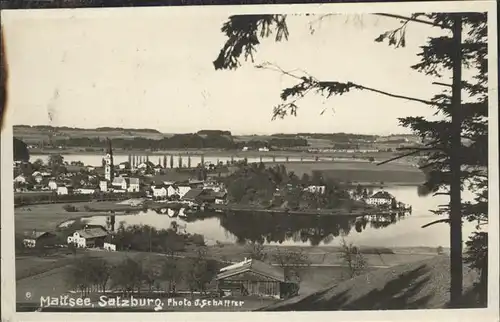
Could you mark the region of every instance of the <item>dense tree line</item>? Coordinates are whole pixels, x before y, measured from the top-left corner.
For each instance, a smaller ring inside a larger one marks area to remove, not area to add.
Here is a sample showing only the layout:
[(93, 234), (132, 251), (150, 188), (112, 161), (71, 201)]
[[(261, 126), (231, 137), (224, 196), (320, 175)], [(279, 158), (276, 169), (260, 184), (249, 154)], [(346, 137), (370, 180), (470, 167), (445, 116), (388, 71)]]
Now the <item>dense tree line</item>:
[(153, 252), (172, 254), (183, 251), (188, 244), (194, 244), (198, 246), (205, 246), (204, 236), (197, 234), (179, 234), (179, 225), (174, 221), (168, 229), (157, 229), (154, 227), (146, 225), (139, 225), (125, 226), (122, 221), (116, 231), (112, 236), (111, 242), (117, 246), (117, 250), (127, 250)]
[(39, 125), (29, 126), (31, 125), (14, 125), (14, 131), (24, 129), (32, 129), (44, 131), (49, 131), (53, 132), (62, 131), (96, 131), (101, 132), (116, 131), (145, 133), (158, 134), (162, 134), (157, 130), (153, 129), (141, 128), (132, 128), (110, 127), (104, 127), (90, 128), (92, 129), (86, 128), (87, 129), (75, 127), (61, 126)]
[[(307, 146), (307, 140), (300, 138), (272, 138), (268, 140), (253, 140), (245, 142), (241, 141), (237, 142), (230, 136), (213, 133), (201, 134), (178, 134), (160, 139), (151, 139), (138, 137), (130, 138), (113, 138), (113, 147), (126, 150), (139, 149), (157, 150), (184, 149), (188, 148), (193, 149), (213, 148), (222, 149), (240, 149), (246, 146), (255, 149), (262, 147), (269, 146), (281, 148), (299, 146)], [(54, 145), (66, 147), (85, 147), (106, 148), (107, 144), (106, 139), (97, 137), (92, 138), (88, 137), (77, 137), (73, 138), (54, 140)]]
[(197, 134), (202, 135), (221, 135), (230, 136), (232, 135), (230, 131), (216, 130), (201, 130), (197, 132)]
[(29, 161), (29, 151), (26, 144), (21, 140), (15, 137), (13, 139), (14, 161)]
[[(293, 172), (288, 172), (285, 166), (281, 164), (271, 167), (266, 167), (264, 163), (251, 163), (253, 164), (241, 165), (237, 171), (226, 178), (228, 193), (228, 200), (234, 203), (268, 207), (277, 207), (287, 209), (336, 209), (341, 207), (348, 211), (356, 206), (356, 202), (352, 200), (348, 192), (341, 184), (330, 178), (324, 178), (320, 172), (313, 172), (312, 177), (305, 173), (302, 178), (297, 177)], [(309, 186), (324, 186), (324, 191), (320, 193), (303, 189)]]
[(104, 293), (110, 290), (120, 291), (126, 296), (143, 292), (161, 291), (172, 295), (176, 294), (178, 284), (182, 285), (179, 289), (195, 292), (205, 293), (221, 265), (214, 260), (208, 258), (205, 251), (202, 247), (193, 258), (177, 258), (169, 256), (161, 260), (146, 256), (139, 258), (128, 257), (116, 264), (112, 264), (104, 258), (85, 255), (75, 260), (75, 262), (66, 273), (66, 284), (74, 290), (80, 291), (81, 295), (85, 296), (92, 292)]

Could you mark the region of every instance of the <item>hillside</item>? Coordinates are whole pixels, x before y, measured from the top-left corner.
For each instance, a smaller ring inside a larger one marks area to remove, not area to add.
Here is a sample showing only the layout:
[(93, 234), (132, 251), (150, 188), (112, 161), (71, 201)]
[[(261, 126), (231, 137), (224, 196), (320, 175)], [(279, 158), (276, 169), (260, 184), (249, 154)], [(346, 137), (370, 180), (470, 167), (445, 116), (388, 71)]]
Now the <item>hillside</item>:
[(130, 138), (139, 137), (151, 139), (159, 139), (163, 138), (163, 134), (157, 130), (153, 129), (139, 129), (103, 127), (88, 129), (72, 127), (40, 126), (16, 125), (12, 128), (15, 136), (21, 139), (28, 144), (33, 143), (40, 143), (40, 141), (47, 141), (51, 138), (54, 140), (63, 140), (71, 138), (103, 138), (108, 137), (112, 139), (115, 138)]
[[(268, 311), (311, 311), (334, 310), (371, 310), (426, 309), (446, 308), (449, 297), (450, 269), (448, 255), (440, 255), (431, 259), (374, 271), (370, 273), (351, 279), (336, 285), (332, 285), (315, 293), (289, 299), (262, 309)], [(478, 278), (478, 273), (464, 266), (464, 290), (470, 294), (474, 283)], [(469, 307), (478, 307), (470, 300), (465, 304)]]

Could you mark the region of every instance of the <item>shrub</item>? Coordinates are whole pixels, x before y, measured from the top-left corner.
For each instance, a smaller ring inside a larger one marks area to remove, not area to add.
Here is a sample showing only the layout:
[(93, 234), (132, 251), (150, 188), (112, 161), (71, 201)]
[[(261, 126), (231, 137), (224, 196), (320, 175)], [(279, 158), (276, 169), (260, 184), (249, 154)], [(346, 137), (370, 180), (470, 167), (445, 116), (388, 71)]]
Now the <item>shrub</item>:
[(200, 246), (205, 246), (205, 243), (204, 236), (200, 234), (194, 234), (190, 237), (190, 241), (195, 245)]
[(62, 207), (64, 208), (63, 209), (68, 212), (78, 212), (78, 208), (72, 205), (66, 205)]

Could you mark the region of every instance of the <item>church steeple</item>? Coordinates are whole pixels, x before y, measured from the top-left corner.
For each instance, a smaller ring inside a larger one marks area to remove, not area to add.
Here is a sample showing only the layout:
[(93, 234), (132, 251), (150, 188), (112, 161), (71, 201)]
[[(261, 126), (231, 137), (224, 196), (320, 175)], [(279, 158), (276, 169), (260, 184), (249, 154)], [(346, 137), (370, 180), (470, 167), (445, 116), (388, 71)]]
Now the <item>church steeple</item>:
[(107, 139), (108, 145), (105, 158), (104, 160), (105, 174), (105, 179), (111, 181), (113, 181), (114, 173), (114, 166), (112, 148), (111, 141), (108, 137)]

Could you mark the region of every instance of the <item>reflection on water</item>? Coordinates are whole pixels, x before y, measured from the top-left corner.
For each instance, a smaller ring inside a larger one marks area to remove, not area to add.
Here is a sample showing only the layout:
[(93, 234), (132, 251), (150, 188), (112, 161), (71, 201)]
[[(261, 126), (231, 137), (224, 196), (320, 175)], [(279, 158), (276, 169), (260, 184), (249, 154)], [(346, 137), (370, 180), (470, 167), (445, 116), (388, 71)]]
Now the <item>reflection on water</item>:
[[(236, 214), (230, 213), (204, 213), (205, 217), (196, 219), (174, 218), (151, 211), (143, 212), (138, 215), (129, 215), (117, 216), (116, 223), (123, 221), (128, 225), (150, 225), (160, 229), (168, 229), (173, 220), (185, 227), (186, 232), (201, 234), (205, 236), (207, 244), (214, 244), (218, 241), (228, 243), (238, 243), (248, 241), (258, 241), (271, 245), (337, 245), (339, 236), (346, 235), (345, 239), (358, 245), (366, 245), (382, 247), (435, 247), (440, 246), (449, 247), (449, 226), (445, 224), (439, 224), (424, 228), (422, 226), (436, 219), (436, 215), (432, 214), (429, 210), (436, 209), (438, 205), (446, 203), (446, 198), (440, 197), (418, 197), (416, 187), (401, 187), (394, 189), (386, 189), (399, 200), (413, 207), (412, 214), (406, 216), (398, 215), (386, 216), (370, 221), (359, 221), (355, 217), (341, 216), (316, 216), (255, 213)], [(89, 223), (106, 225), (106, 216), (89, 217)], [(465, 223), (463, 229), (464, 241), (474, 229), (474, 223)], [(466, 199), (471, 196), (464, 193)]]

